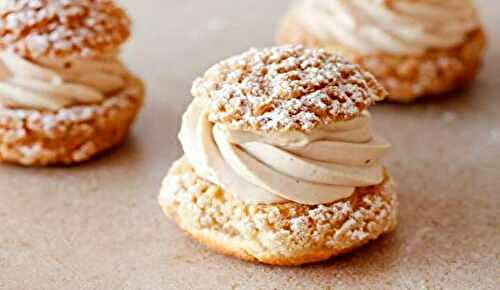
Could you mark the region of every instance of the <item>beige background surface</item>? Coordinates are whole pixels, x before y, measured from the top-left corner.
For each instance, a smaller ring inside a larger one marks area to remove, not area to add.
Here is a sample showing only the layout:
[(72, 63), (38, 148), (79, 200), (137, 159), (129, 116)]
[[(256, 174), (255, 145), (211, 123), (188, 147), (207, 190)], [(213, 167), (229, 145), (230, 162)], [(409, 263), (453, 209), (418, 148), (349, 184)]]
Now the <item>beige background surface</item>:
[(481, 0), (481, 10), (490, 38), (490, 46), (483, 71), (474, 87), (467, 91), (441, 100), (410, 105), (380, 105), (373, 109), (378, 129), (395, 145), (387, 162), (396, 180), (401, 197), (400, 228), (395, 232), (353, 254), (327, 263), (297, 268), (281, 268), (250, 264), (215, 254), (189, 240), (160, 212), (156, 199), (161, 179), (174, 159), (181, 153), (176, 138), (182, 112), (190, 100), (189, 90), (191, 81), (217, 60), (254, 46), (271, 46), (277, 17), (283, 13), (288, 1), (170, 0), (122, 1), (136, 20), (133, 38), (124, 51), (126, 62), (147, 81), (148, 92), (147, 104), (127, 144), (114, 152), (93, 162), (74, 168), (29, 169), (12, 166), (0, 166), (0, 289), (329, 289), (492, 289), (500, 287), (500, 113), (500, 40), (499, 1)]

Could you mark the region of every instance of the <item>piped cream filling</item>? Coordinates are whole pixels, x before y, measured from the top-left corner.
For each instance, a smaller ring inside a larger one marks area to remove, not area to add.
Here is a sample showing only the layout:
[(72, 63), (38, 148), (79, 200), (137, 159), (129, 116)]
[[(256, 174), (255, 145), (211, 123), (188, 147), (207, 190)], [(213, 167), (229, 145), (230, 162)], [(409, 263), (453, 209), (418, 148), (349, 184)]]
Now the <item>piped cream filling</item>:
[(427, 0), (423, 1), (405, 0), (390, 1), (376, 0), (304, 0), (296, 8), (294, 12), (307, 29), (321, 39), (327, 41), (332, 40), (362, 53), (420, 54), (431, 48), (448, 48), (462, 43), (469, 32), (480, 26), (479, 18), (471, 0)]
[(391, 146), (380, 137), (373, 137), (370, 126), (370, 116), (367, 112), (354, 120), (321, 126), (309, 132), (296, 131), (273, 134), (261, 134), (231, 129), (222, 124), (209, 122), (206, 102), (201, 98), (196, 98), (183, 116), (183, 122), (179, 137), (187, 159), (194, 168), (198, 175), (218, 185), (241, 200), (253, 203), (275, 203), (291, 201), (303, 204), (322, 204), (336, 201), (351, 196), (356, 187), (363, 187), (382, 183), (384, 178), (384, 170), (379, 160)]
[(54, 111), (69, 106), (80, 104), (94, 104), (102, 102), (105, 98), (118, 92), (126, 87), (129, 72), (116, 56), (89, 59), (71, 58), (54, 58), (44, 57), (34, 60), (29, 60), (8, 51), (2, 51), (0, 55), (0, 106)]

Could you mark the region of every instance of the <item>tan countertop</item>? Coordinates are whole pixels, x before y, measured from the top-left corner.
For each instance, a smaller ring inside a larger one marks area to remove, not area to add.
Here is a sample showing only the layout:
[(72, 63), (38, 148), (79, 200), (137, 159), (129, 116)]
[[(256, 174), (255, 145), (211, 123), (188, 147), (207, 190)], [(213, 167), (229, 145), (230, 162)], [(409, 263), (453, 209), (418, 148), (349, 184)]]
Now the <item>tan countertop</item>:
[(176, 138), (181, 114), (190, 100), (190, 82), (216, 61), (254, 46), (271, 46), (277, 17), (283, 13), (288, 1), (200, 1), (149, 0), (141, 1), (124, 0), (135, 20), (134, 37), (124, 50), (125, 60), (146, 81), (148, 89), (147, 103), (128, 143), (111, 154), (76, 168), (30, 169), (4, 165), (0, 166), (0, 289), (310, 289), (498, 289), (500, 282), (500, 101), (500, 4), (496, 1), (478, 0), (491, 42), (484, 68), (473, 88), (446, 99), (409, 105), (380, 105), (373, 109), (376, 126), (395, 146), (387, 162), (397, 182), (401, 198), (400, 226), (396, 232), (350, 255), (322, 264), (297, 268), (281, 268), (250, 264), (215, 254), (189, 240), (161, 212), (156, 200), (160, 182), (171, 163), (181, 152)]

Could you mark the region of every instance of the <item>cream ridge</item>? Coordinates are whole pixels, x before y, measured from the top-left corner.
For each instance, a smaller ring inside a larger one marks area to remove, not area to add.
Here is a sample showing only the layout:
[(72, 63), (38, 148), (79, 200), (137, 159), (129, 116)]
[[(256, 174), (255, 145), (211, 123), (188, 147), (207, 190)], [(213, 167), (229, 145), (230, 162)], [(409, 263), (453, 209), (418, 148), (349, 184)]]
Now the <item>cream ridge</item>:
[(123, 64), (114, 55), (106, 57), (94, 58), (82, 58), (74, 57), (58, 58), (42, 57), (35, 60), (29, 60), (8, 51), (1, 51), (0, 56), (0, 106), (19, 108), (55, 111), (68, 106), (83, 104), (94, 104), (99, 103), (109, 96), (118, 92), (127, 86), (129, 73)]
[(383, 0), (304, 0), (295, 8), (294, 13), (309, 31), (325, 41), (333, 41), (362, 53), (420, 54), (431, 48), (446, 48), (458, 45), (464, 41), (468, 33), (480, 26), (479, 18), (471, 0), (399, 0), (395, 1)]
[(288, 201), (311, 205), (328, 203), (349, 197), (357, 187), (365, 187), (382, 183), (385, 177), (383, 166), (378, 162), (391, 146), (386, 141), (372, 134), (370, 126), (371, 118), (367, 112), (352, 120), (320, 126), (308, 132), (294, 131), (279, 133), (257, 133), (232, 129), (223, 124), (210, 122), (208, 118), (208, 103), (202, 96), (194, 99), (183, 117), (182, 127), (179, 136), (187, 160), (194, 168), (197, 174), (222, 188), (242, 201), (253, 203), (278, 203)]

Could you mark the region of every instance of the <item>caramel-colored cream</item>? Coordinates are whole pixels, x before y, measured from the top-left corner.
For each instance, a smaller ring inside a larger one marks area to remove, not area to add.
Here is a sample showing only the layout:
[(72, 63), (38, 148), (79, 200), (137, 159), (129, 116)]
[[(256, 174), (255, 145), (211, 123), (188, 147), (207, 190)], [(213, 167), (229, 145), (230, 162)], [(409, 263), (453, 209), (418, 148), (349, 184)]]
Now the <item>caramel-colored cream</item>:
[(277, 203), (287, 201), (313, 205), (332, 202), (351, 196), (356, 187), (363, 187), (382, 183), (384, 178), (384, 169), (379, 160), (391, 146), (380, 137), (373, 136), (370, 126), (370, 115), (365, 113), (353, 120), (320, 126), (308, 132), (294, 131), (279, 133), (257, 133), (232, 129), (220, 123), (215, 124), (209, 121), (206, 101), (202, 98), (196, 98), (183, 116), (183, 122), (179, 137), (187, 159), (194, 168), (198, 175), (218, 185), (241, 200), (253, 203)]
[(128, 71), (116, 56), (97, 58), (58, 58), (42, 57), (35, 60), (29, 60), (8, 51), (2, 51), (0, 55), (0, 106), (15, 108), (22, 108), (54, 111), (69, 106), (81, 104), (92, 104), (99, 103), (109, 96), (118, 92), (127, 85)]
[(304, 0), (295, 10), (296, 15), (309, 31), (325, 41), (332, 40), (362, 53), (420, 54), (431, 48), (443, 48), (452, 47), (463, 42), (468, 33), (480, 26), (479, 18), (471, 0), (425, 0), (421, 1), (407, 0), (388, 1), (384, 0)]

